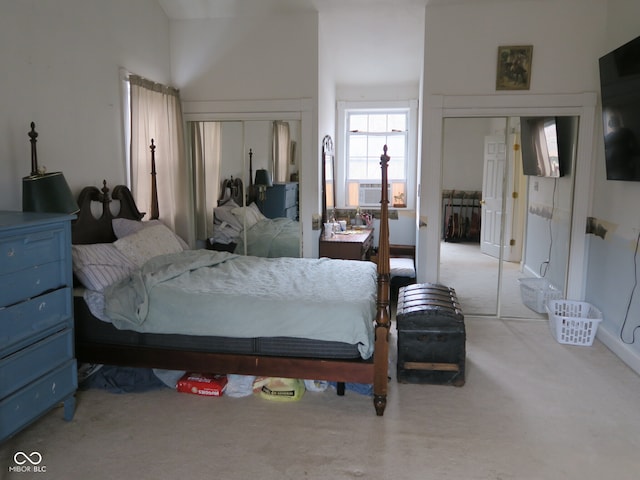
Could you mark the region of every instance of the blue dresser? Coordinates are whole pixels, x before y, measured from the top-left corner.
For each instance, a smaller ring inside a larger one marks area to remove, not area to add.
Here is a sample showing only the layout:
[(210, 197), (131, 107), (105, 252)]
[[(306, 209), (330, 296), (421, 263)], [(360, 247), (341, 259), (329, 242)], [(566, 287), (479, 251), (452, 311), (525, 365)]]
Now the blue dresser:
[(0, 443), (63, 402), (64, 418), (71, 421), (75, 408), (75, 392), (77, 388), (77, 370), (74, 355), (71, 250), (71, 220), (75, 217), (66, 215), (0, 211)]
[(294, 182), (286, 183), (274, 183), (273, 186), (267, 188), (264, 201), (259, 206), (266, 217), (271, 218), (278, 218), (282, 217), (294, 220), (298, 220), (298, 183)]

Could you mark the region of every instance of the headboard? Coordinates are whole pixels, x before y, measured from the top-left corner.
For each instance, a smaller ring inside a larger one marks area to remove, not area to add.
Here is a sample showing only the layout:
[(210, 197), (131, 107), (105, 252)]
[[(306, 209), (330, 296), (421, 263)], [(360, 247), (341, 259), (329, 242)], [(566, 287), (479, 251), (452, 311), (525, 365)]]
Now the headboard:
[(242, 206), (243, 204), (243, 198), (244, 192), (242, 180), (238, 178), (234, 179), (232, 175), (229, 179), (225, 179), (222, 183), (222, 189), (220, 197), (218, 201), (218, 206), (222, 206), (230, 200), (233, 200), (237, 205)]
[[(72, 244), (110, 243), (116, 240), (111, 221), (115, 218), (122, 218), (134, 220), (141, 220), (145, 214), (139, 211), (129, 189), (123, 185), (115, 186), (111, 195), (104, 179), (102, 189), (92, 186), (85, 187), (81, 192), (78, 198), (78, 204), (80, 208), (78, 215), (72, 226)], [(102, 211), (98, 219), (92, 214), (92, 202), (99, 202), (102, 206)], [(119, 210), (116, 214), (112, 213), (110, 206), (112, 199), (120, 202)]]
[[(112, 219), (121, 218), (140, 221), (146, 213), (139, 211), (132, 194), (128, 187), (124, 185), (118, 185), (113, 188), (111, 195), (104, 179), (102, 189), (92, 186), (84, 187), (78, 198), (78, 204), (80, 208), (77, 219), (72, 223), (72, 244), (110, 243), (117, 239), (112, 226)], [(150, 149), (151, 169), (151, 220), (159, 219), (158, 198), (156, 179), (155, 148), (154, 139), (151, 139)], [(92, 202), (98, 202), (102, 205), (99, 217), (94, 216), (92, 209)], [(112, 212), (110, 206), (113, 200), (117, 200), (120, 204), (117, 214)]]

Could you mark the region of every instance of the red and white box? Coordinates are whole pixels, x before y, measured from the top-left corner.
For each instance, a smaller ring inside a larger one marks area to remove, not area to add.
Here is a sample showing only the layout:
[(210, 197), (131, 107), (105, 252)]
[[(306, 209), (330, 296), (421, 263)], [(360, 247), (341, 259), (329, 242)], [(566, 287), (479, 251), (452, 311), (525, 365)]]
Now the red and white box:
[(227, 384), (227, 377), (225, 375), (194, 373), (186, 373), (177, 383), (176, 388), (178, 392), (195, 394), (205, 396), (222, 396)]

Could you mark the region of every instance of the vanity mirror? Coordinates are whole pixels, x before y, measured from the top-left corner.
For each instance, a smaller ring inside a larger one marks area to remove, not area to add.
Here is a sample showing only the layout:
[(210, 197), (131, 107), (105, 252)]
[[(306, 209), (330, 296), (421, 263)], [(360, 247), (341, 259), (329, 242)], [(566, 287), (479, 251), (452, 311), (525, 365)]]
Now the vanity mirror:
[(323, 138), (322, 145), (322, 227), (324, 230), (324, 225), (333, 215), (336, 204), (336, 197), (334, 180), (335, 162), (334, 147), (332, 137), (328, 135)]

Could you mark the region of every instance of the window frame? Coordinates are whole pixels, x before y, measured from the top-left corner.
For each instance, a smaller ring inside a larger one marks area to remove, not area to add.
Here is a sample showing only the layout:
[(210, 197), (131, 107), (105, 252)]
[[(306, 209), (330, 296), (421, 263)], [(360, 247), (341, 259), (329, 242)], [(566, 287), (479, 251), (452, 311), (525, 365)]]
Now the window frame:
[[(355, 208), (347, 205), (347, 174), (348, 170), (347, 159), (347, 142), (349, 135), (347, 131), (347, 119), (349, 114), (358, 113), (396, 113), (400, 111), (407, 111), (407, 143), (405, 172), (406, 192), (406, 207), (393, 207), (402, 210), (415, 210), (417, 202), (417, 182), (415, 181), (417, 169), (418, 108), (418, 100), (406, 100), (404, 101), (341, 101), (337, 102), (338, 117), (336, 159), (337, 163), (336, 174), (336, 186), (337, 208)], [(393, 152), (389, 151), (391, 162), (393, 162)], [(367, 209), (379, 209), (378, 206), (371, 207), (367, 205)], [(390, 198), (390, 206), (392, 206), (392, 199)], [(365, 183), (375, 183), (369, 181)]]

